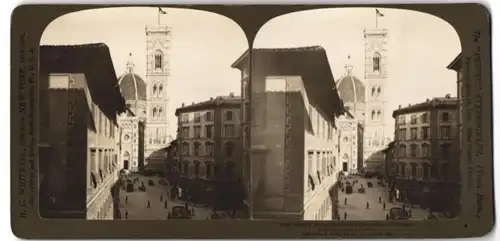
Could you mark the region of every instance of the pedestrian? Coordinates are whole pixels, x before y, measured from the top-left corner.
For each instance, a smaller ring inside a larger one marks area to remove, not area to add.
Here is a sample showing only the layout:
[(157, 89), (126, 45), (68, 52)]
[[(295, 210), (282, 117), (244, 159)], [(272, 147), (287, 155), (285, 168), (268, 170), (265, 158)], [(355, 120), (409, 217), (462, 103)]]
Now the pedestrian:
[(125, 197), (125, 202), (128, 203), (128, 196)]
[(412, 217), (412, 210), (410, 209), (409, 208), (408, 213), (409, 217)]
[(386, 208), (386, 202), (384, 200), (383, 205), (383, 210), (387, 209)]
[(164, 209), (167, 209), (168, 207), (167, 199), (165, 199), (164, 202)]
[(186, 201), (184, 207), (185, 205), (185, 209), (189, 209), (187, 202)]
[(347, 220), (347, 214), (348, 213), (344, 212), (344, 220)]
[(369, 202), (366, 202), (366, 209), (369, 209)]
[(391, 219), (389, 218), (389, 214), (387, 212), (386, 216), (386, 220), (387, 220)]
[(406, 206), (403, 202), (402, 209), (402, 211), (405, 211), (406, 209), (405, 210)]
[(381, 196), (378, 197), (379, 203), (383, 202), (382, 201), (382, 200)]
[(125, 219), (128, 219), (128, 210), (126, 210), (125, 213)]
[(149, 199), (147, 203), (147, 208), (151, 208), (150, 201)]
[(347, 205), (347, 197), (345, 197), (344, 202), (345, 205)]
[(160, 199), (160, 201), (163, 201), (163, 194), (161, 194)]
[(167, 218), (168, 219), (172, 218), (171, 217), (170, 211), (169, 213), (168, 211)]
[(192, 216), (196, 215), (195, 214), (195, 210), (193, 206), (191, 209)]

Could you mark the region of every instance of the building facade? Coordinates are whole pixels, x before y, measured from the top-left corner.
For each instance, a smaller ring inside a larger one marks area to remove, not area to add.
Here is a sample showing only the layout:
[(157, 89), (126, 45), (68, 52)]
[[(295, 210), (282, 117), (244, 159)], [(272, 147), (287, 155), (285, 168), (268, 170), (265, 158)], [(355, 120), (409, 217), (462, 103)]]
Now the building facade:
[(143, 118), (136, 116), (128, 109), (127, 112), (122, 114), (118, 118), (118, 123), (120, 127), (121, 132), (118, 138), (119, 143), (120, 147), (120, 156), (119, 160), (121, 161), (123, 168), (126, 171), (136, 172), (144, 167), (144, 136), (145, 122)]
[[(243, 135), (247, 137), (243, 143), (245, 148), (251, 156), (250, 169), (251, 180), (250, 187), (251, 199), (250, 204), (253, 219), (263, 219), (330, 220), (337, 215), (334, 205), (336, 203), (338, 166), (334, 159), (339, 153), (335, 122), (335, 118), (342, 114), (342, 106), (334, 82), (324, 49), (319, 46), (287, 49), (252, 49), (252, 58), (250, 63), (248, 50), (232, 66), (242, 71), (243, 122), (248, 124)], [(252, 83), (247, 80), (249, 64), (252, 68)], [(252, 106), (246, 106), (248, 97), (252, 101)]]
[(424, 102), (395, 110), (393, 114), (395, 121), (394, 157), (396, 164), (396, 193), (396, 198), (400, 197), (415, 203), (417, 202), (427, 206), (431, 205), (437, 208), (444, 208), (456, 194), (457, 182), (460, 178), (459, 174), (460, 150), (459, 141), (457, 105), (457, 99), (446, 94), (446, 97), (429, 99)]
[(180, 176), (179, 186), (183, 189), (183, 193), (200, 202), (207, 202), (225, 206), (242, 201), (237, 199), (241, 195), (235, 192), (241, 192), (241, 168), (241, 126), (240, 113), (241, 97), (232, 93), (228, 96), (220, 96), (203, 102), (184, 105), (175, 111), (178, 118), (178, 135), (177, 140), (178, 148), (178, 168)]
[(40, 102), (40, 142), (39, 146), (40, 160), (40, 215), (44, 218), (113, 219), (119, 217), (118, 204), (119, 188), (117, 184), (119, 176), (118, 172), (121, 167), (117, 157), (118, 149), (115, 137), (118, 130), (117, 115), (125, 111), (125, 102), (117, 87), (116, 78), (108, 47), (103, 44), (90, 44), (71, 46), (40, 46), (40, 80), (39, 84)]
[(387, 44), (388, 30), (377, 28), (375, 29), (364, 29), (365, 49), (365, 81), (366, 93), (364, 133), (364, 160), (368, 159), (372, 154), (385, 148), (388, 143), (388, 137), (392, 137), (388, 132), (388, 120), (385, 119), (388, 113), (386, 89), (388, 76), (388, 61), (387, 54), (388, 48)]
[(344, 114), (337, 119), (339, 131), (340, 163), (342, 172), (348, 173), (355, 174), (360, 172), (363, 166), (363, 154), (362, 150), (363, 146), (363, 127), (361, 123), (347, 110), (346, 110)]

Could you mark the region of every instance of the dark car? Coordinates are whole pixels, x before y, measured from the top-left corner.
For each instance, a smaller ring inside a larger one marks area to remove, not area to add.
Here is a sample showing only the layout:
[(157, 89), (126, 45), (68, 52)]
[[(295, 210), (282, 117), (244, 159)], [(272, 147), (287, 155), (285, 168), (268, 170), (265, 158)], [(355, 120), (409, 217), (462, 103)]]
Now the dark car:
[(182, 206), (178, 205), (173, 207), (171, 212), (170, 219), (191, 219), (191, 211), (184, 206)]
[(396, 207), (389, 209), (389, 218), (392, 220), (408, 220), (409, 218), (409, 217), (408, 213), (401, 208), (397, 207)]
[(153, 180), (148, 180), (148, 185), (150, 186), (154, 186), (155, 185)]

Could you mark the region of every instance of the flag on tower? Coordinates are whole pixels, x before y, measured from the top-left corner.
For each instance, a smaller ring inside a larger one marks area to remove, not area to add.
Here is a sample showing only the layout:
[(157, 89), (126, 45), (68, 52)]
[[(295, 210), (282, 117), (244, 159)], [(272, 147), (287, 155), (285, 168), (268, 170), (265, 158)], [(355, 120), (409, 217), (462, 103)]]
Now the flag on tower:
[(377, 16), (382, 17), (384, 17), (384, 13), (383, 15), (377, 8), (376, 11)]
[[(162, 7), (158, 7), (159, 13), (162, 14), (166, 14), (168, 13), (160, 8)], [(378, 11), (378, 10), (377, 9), (377, 11)]]

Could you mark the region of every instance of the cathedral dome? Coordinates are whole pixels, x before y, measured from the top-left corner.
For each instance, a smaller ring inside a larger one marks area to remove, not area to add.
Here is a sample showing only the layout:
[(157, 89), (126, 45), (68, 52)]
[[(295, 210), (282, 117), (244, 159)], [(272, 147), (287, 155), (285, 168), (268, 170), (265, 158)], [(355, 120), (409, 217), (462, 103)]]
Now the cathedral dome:
[(363, 83), (356, 77), (352, 75), (352, 65), (346, 65), (346, 72), (344, 76), (338, 80), (336, 84), (340, 97), (344, 103), (363, 102), (365, 101), (365, 87)]
[(121, 92), (125, 100), (139, 100), (146, 101), (146, 83), (138, 74), (134, 73), (134, 65), (130, 60), (127, 64), (127, 72), (120, 76), (118, 81)]

